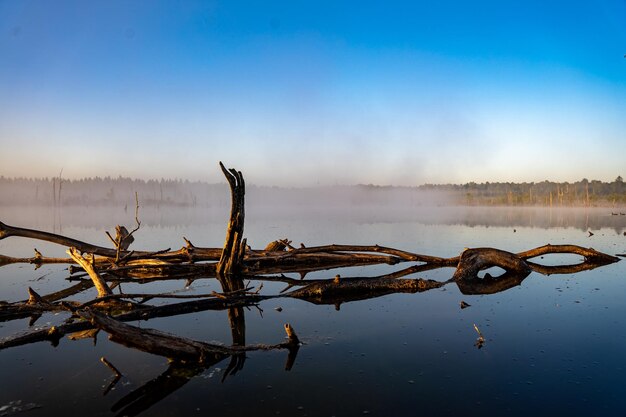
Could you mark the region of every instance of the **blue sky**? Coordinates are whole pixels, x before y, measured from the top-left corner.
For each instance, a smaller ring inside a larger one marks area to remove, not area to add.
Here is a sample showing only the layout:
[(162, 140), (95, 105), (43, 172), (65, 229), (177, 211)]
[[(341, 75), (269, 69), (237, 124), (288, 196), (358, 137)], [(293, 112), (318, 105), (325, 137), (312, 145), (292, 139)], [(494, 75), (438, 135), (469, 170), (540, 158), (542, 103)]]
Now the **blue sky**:
[(119, 175), (144, 178), (172, 177), (221, 182), (217, 160), (242, 170), (251, 184), (300, 185), (369, 183), (405, 185), (450, 182), (578, 180), (584, 177), (610, 181), (626, 172), (626, 1), (517, 1), (365, 2), (109, 1), (104, 2), (0, 0), (0, 174), (7, 176), (53, 176), (62, 169), (66, 177)]

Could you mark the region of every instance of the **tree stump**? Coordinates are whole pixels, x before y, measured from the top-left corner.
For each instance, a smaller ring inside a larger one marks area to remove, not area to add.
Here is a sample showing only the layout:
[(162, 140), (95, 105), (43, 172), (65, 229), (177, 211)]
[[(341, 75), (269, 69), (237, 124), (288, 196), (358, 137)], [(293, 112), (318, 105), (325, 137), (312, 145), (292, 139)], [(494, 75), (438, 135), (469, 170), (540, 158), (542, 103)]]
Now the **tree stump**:
[(220, 161), (219, 165), (229, 184), (231, 193), (231, 212), (224, 245), (222, 253), (216, 269), (217, 277), (221, 284), (224, 291), (229, 292), (241, 289), (244, 287), (242, 279), (236, 275), (241, 272), (243, 259), (246, 249), (246, 241), (243, 237), (245, 212), (244, 208), (245, 198), (245, 184), (242, 173), (234, 169), (226, 169), (224, 165)]

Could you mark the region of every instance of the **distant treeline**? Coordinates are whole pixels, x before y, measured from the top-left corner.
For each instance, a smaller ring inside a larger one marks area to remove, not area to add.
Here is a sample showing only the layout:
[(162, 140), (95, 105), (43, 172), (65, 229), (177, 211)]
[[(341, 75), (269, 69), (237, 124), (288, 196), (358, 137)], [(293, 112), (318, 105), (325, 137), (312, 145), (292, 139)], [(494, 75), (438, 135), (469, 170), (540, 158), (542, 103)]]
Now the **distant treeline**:
[[(379, 186), (373, 185), (336, 186), (305, 188), (284, 188), (247, 185), (247, 198), (250, 203), (265, 206), (277, 205), (302, 206), (389, 205), (423, 206), (436, 205), (578, 206), (626, 206), (626, 187), (621, 176), (611, 183), (586, 179), (573, 183), (542, 182), (536, 183), (478, 183), (436, 185), (430, 184), (413, 187)], [(142, 180), (120, 177), (100, 177), (72, 180), (60, 178), (7, 178), (0, 175), (0, 205), (42, 205), (65, 206), (75, 205), (114, 206), (135, 206), (135, 192), (142, 206), (229, 206), (230, 195), (226, 183), (213, 184), (195, 181), (163, 179), (157, 180)]]
[(626, 185), (620, 175), (614, 181), (609, 183), (596, 180), (589, 181), (586, 178), (574, 183), (545, 181), (536, 183), (503, 183), (499, 182), (493, 183), (487, 182), (478, 184), (473, 182), (461, 185), (424, 185), (419, 188), (429, 190), (448, 191), (455, 195), (455, 202), (470, 205), (545, 206), (603, 206), (622, 205), (626, 204)]

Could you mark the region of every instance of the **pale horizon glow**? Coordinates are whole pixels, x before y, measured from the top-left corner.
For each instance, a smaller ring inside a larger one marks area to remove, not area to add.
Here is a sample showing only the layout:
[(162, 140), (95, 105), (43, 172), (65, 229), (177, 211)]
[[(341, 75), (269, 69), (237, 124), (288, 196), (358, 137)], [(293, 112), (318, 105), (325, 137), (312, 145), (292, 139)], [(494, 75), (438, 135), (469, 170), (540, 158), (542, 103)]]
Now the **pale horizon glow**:
[(6, 0), (0, 4), (0, 176), (52, 177), (62, 169), (64, 178), (94, 177), (175, 178), (213, 182), (224, 181), (217, 165), (219, 160), (244, 172), (249, 184), (295, 186), (346, 184), (415, 185), (429, 183), (577, 181), (583, 178), (611, 181), (626, 173), (626, 2), (528, 2), (508, 6), (496, 1), (463, 2), (451, 1), (425, 5), (392, 1), (375, 7), (357, 2), (273, 3), (215, 2), (46, 2)]

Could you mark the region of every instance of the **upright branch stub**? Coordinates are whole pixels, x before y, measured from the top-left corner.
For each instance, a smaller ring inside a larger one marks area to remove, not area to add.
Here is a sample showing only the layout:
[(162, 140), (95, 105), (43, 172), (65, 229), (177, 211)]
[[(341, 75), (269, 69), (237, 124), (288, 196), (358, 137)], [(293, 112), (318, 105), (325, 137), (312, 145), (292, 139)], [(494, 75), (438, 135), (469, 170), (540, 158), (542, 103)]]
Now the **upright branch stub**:
[(234, 275), (241, 271), (241, 267), (246, 248), (245, 243), (242, 244), (244, 225), (245, 212), (244, 208), (245, 196), (245, 184), (242, 173), (234, 169), (226, 169), (224, 165), (220, 162), (220, 167), (229, 184), (231, 193), (231, 212), (224, 245), (221, 257), (216, 269), (217, 275), (223, 287), (224, 291), (231, 291), (243, 288), (243, 281), (234, 277)]

